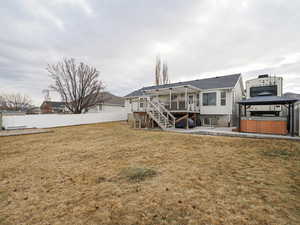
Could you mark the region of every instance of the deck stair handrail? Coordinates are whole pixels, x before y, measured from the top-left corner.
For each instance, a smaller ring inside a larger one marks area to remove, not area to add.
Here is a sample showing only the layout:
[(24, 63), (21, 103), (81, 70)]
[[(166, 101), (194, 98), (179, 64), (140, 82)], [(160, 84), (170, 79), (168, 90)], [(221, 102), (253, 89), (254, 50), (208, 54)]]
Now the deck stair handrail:
[(160, 102), (147, 98), (147, 106), (146, 110), (149, 116), (163, 129), (172, 128), (170, 127), (175, 127), (175, 118)]

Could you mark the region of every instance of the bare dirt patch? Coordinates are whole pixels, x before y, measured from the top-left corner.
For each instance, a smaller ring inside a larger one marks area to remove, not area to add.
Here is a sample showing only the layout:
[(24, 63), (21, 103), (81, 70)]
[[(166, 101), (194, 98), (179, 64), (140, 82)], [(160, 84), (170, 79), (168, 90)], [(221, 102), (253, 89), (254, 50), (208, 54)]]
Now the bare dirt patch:
[(92, 125), (58, 128), (51, 133), (0, 138), (0, 224), (88, 224), (131, 225), (135, 224), (156, 225), (162, 224), (233, 225), (247, 224), (252, 225), (298, 225), (300, 220), (300, 143), (286, 140), (262, 140), (191, 135), (152, 131), (133, 130), (123, 123), (108, 123)]

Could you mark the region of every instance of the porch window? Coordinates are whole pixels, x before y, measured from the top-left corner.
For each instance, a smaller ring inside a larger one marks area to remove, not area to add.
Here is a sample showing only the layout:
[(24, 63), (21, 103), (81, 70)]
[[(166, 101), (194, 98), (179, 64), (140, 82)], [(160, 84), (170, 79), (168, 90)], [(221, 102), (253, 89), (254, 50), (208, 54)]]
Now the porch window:
[(221, 102), (221, 106), (225, 106), (226, 104), (226, 93), (224, 90), (222, 93), (221, 91), (221, 96), (220, 100)]
[(189, 95), (189, 99), (188, 103), (191, 104), (193, 104), (193, 95)]
[(203, 106), (204, 106), (216, 105), (216, 92), (213, 92), (209, 93), (203, 93)]

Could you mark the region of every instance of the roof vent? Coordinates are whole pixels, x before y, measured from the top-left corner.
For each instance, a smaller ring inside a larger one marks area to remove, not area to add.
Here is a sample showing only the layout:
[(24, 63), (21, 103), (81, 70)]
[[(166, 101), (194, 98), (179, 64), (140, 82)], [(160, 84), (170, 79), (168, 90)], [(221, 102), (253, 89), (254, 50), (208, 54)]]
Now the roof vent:
[(270, 76), (267, 74), (262, 74), (264, 75), (259, 75), (258, 78), (266, 78)]

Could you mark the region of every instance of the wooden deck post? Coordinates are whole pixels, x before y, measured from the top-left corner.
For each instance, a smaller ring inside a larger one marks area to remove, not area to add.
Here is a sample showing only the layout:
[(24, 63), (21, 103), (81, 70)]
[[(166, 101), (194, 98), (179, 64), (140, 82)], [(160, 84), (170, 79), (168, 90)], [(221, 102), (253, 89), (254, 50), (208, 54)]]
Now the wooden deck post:
[(189, 114), (187, 114), (187, 118), (186, 121), (187, 119), (186, 129), (189, 129)]

